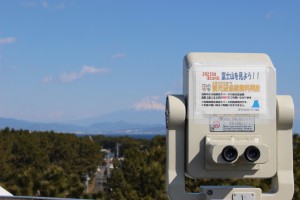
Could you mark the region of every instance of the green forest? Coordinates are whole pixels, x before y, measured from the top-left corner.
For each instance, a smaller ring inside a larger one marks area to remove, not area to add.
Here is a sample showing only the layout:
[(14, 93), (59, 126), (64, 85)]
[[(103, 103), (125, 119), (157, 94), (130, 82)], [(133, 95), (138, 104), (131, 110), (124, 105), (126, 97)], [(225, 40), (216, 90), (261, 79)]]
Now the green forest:
[[(0, 131), (0, 185), (14, 195), (19, 196), (37, 196), (52, 197), (83, 198), (115, 200), (124, 200), (128, 199), (135, 200), (160, 200), (168, 199), (166, 195), (165, 177), (166, 169), (166, 153), (165, 136), (155, 136), (151, 140), (141, 139), (134, 139), (128, 136), (116, 137), (108, 137), (103, 135), (79, 137), (73, 134), (68, 134), (49, 132), (32, 132), (25, 130), (17, 130), (6, 128)], [(258, 180), (245, 179), (223, 180), (214, 180), (206, 179), (198, 180), (186, 178), (186, 190), (190, 192), (199, 192), (199, 185), (247, 185), (262, 188), (266, 193), (270, 186), (270, 179)], [(99, 165), (105, 164), (104, 159), (106, 155), (102, 150), (109, 149), (116, 155), (116, 146), (119, 146), (118, 154), (120, 159), (115, 158), (112, 160), (113, 168), (102, 191), (95, 191), (94, 186), (96, 182), (95, 177)], [(300, 169), (296, 167), (300, 165), (300, 136), (296, 133), (293, 137), (294, 141), (294, 165), (295, 189), (294, 200), (300, 199)], [(85, 184), (87, 175), (91, 178), (87, 189)]]

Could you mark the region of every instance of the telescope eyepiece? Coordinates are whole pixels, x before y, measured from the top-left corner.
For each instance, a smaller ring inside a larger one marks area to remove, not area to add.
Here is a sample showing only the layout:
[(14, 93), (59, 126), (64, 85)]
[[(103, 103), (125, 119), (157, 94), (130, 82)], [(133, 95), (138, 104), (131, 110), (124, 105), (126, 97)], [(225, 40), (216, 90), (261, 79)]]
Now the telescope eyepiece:
[(228, 162), (232, 162), (236, 160), (238, 156), (238, 152), (236, 148), (235, 147), (230, 145), (230, 146), (223, 147), (225, 148), (222, 151), (222, 156), (224, 160)]
[(260, 150), (255, 146), (251, 146), (247, 147), (244, 153), (244, 155), (247, 161), (248, 160), (250, 162), (254, 162), (258, 160), (260, 157)]

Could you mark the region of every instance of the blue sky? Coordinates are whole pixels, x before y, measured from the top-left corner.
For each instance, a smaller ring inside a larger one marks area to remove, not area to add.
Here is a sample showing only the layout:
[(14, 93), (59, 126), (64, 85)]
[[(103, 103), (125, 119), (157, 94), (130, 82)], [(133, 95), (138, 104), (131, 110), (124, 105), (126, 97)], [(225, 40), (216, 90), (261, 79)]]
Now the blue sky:
[(107, 0), (91, 1), (67, 0), (0, 0), (0, 116), (35, 121), (52, 122), (73, 120), (97, 116), (119, 110), (131, 108), (150, 108), (162, 110), (166, 93), (182, 93), (182, 59), (185, 54), (192, 51), (205, 52), (242, 52), (267, 53), (271, 58), (277, 70), (277, 93), (292, 95), (295, 103), (296, 117), (300, 118), (299, 70), (300, 60), (300, 1), (272, 1), (268, 0), (244, 1), (181, 1), (135, 0), (129, 1)]

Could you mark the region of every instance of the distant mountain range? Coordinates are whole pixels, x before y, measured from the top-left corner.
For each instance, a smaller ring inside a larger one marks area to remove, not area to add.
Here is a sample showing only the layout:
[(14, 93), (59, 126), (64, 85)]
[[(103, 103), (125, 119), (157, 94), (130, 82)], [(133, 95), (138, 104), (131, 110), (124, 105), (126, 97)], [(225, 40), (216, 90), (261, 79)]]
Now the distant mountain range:
[(127, 110), (123, 110), (117, 111), (103, 115), (96, 117), (79, 120), (73, 121), (68, 122), (68, 123), (73, 124), (87, 126), (89, 126), (93, 124), (104, 122), (120, 122), (120, 121), (133, 124), (161, 124), (161, 125), (165, 123), (165, 116), (164, 111), (158, 110), (145, 110), (125, 109)]
[(49, 123), (31, 122), (27, 121), (8, 118), (0, 118), (0, 128), (2, 129), (6, 127), (17, 129), (21, 129), (33, 131), (52, 131), (65, 133), (88, 134), (144, 134), (165, 134), (164, 116), (164, 112), (160, 110), (147, 110), (137, 111), (133, 109), (129, 109), (111, 113), (97, 117), (69, 122), (65, 123)]
[[(7, 127), (17, 129), (21, 129), (35, 131), (52, 131), (65, 133), (88, 134), (116, 134), (120, 135), (141, 134), (165, 134), (166, 130), (165, 129), (164, 120), (165, 122), (164, 112), (161, 110), (139, 110), (129, 109), (127, 110), (123, 110), (104, 115), (97, 117), (85, 119), (63, 123), (49, 123), (31, 122), (23, 120), (12, 119), (8, 118), (0, 118), (0, 129)], [(300, 134), (300, 119), (296, 118), (294, 122), (293, 132)]]

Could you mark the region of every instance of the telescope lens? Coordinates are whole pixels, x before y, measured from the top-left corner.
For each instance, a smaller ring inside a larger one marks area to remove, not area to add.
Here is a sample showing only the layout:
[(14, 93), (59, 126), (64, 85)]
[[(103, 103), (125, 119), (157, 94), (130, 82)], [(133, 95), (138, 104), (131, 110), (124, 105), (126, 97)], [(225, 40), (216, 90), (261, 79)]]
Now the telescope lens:
[(235, 147), (231, 146), (226, 146), (222, 151), (222, 156), (225, 161), (230, 162), (234, 162), (232, 161), (236, 160), (237, 156), (238, 156), (238, 152)]
[(250, 162), (254, 162), (258, 160), (260, 157), (260, 151), (257, 147), (253, 146), (248, 146), (250, 147), (247, 147), (244, 153), (245, 158)]

